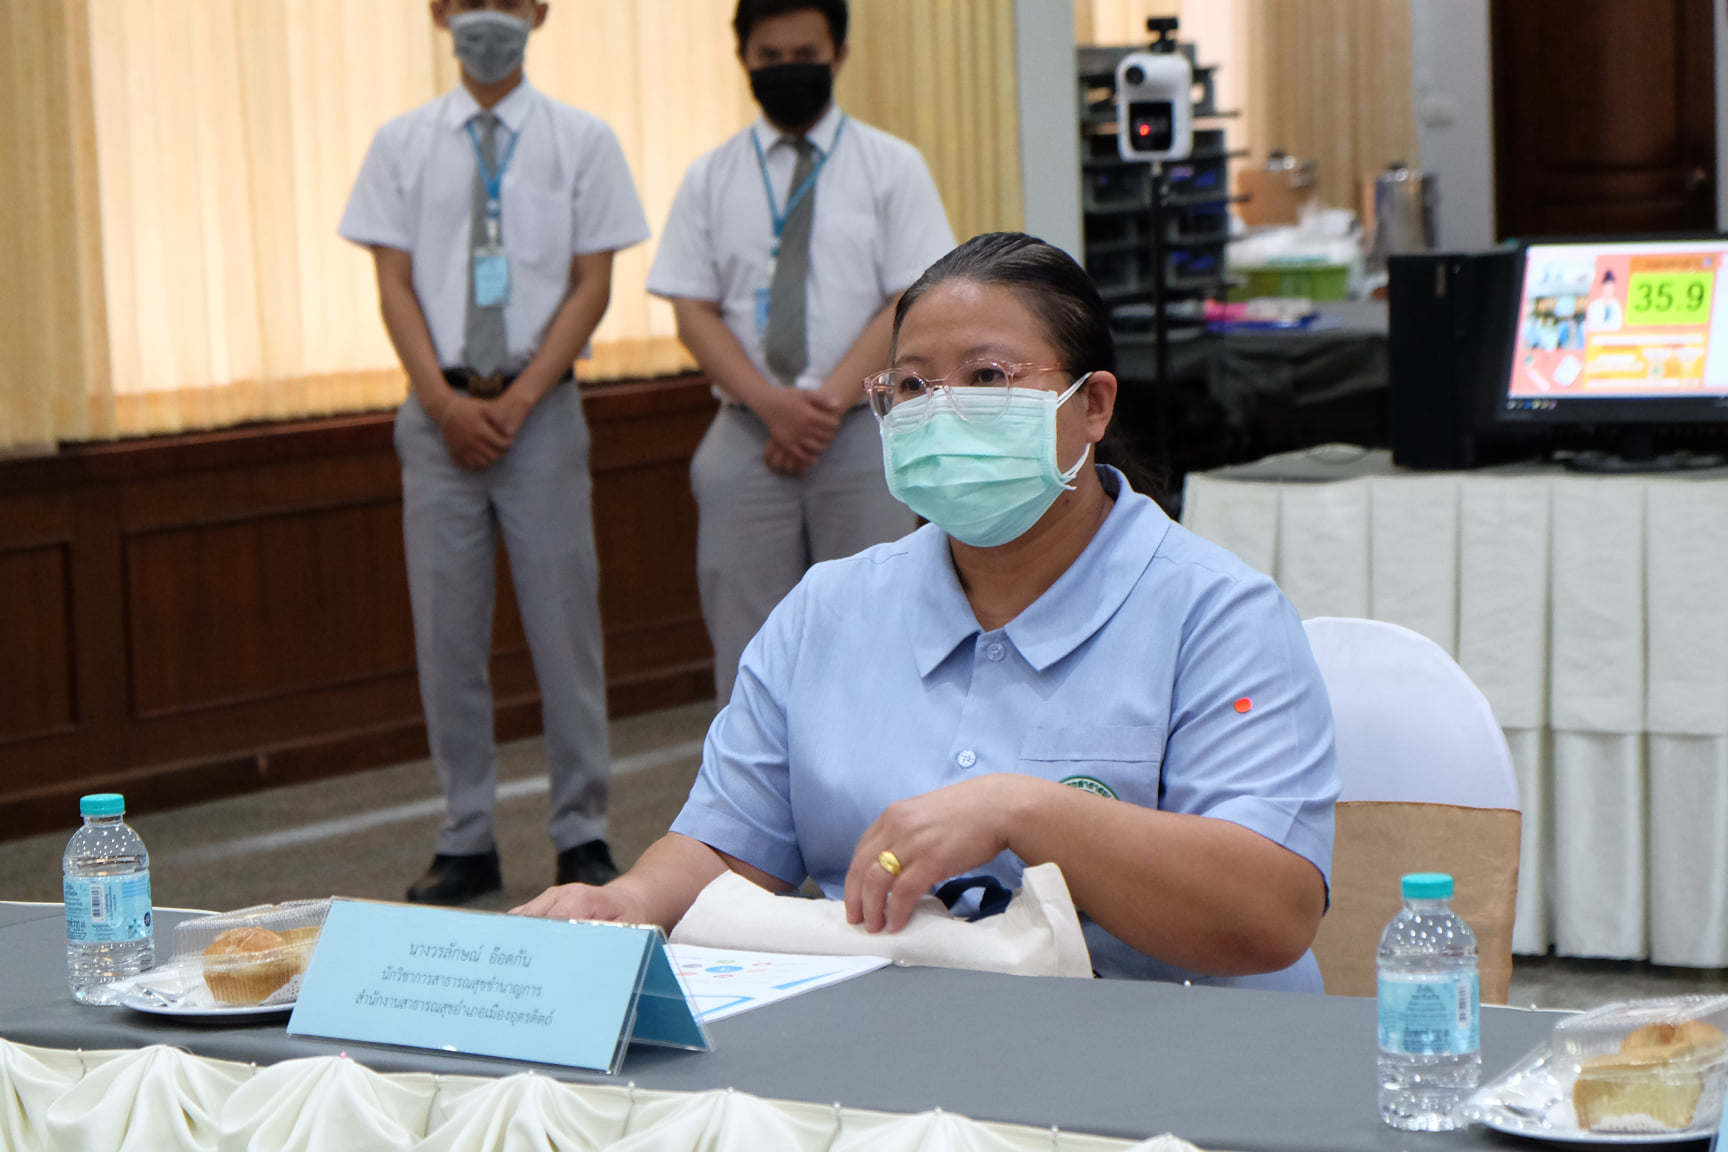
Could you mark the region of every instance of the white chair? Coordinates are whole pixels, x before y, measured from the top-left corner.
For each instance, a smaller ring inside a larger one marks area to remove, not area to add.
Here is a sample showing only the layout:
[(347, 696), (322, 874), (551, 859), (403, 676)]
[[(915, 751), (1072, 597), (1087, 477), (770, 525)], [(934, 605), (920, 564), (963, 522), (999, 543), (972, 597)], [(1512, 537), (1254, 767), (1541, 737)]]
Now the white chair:
[(1313, 947), (1329, 994), (1374, 995), (1377, 937), (1400, 907), (1399, 876), (1416, 870), (1452, 873), (1457, 893), (1452, 905), (1478, 935), (1484, 1003), (1504, 1003), (1511, 970), (1511, 932), (1516, 900), (1520, 820), (1518, 790), (1510, 753), (1487, 700), (1452, 659), (1433, 641), (1398, 625), (1363, 619), (1315, 618), (1304, 625), (1332, 702), (1341, 785), (1329, 910)]

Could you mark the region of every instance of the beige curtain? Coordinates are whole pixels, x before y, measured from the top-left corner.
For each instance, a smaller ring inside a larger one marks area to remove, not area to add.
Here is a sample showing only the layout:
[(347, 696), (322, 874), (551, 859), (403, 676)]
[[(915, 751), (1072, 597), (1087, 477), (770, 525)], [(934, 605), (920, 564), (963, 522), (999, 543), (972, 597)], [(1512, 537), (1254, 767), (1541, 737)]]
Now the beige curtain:
[[(22, 274), (1, 278), (10, 306), (0, 307), (0, 452), (79, 439), (172, 432), (392, 406), (406, 385), (380, 322), (370, 257), (334, 234), (344, 203), (376, 127), (459, 80), (448, 37), (432, 29), (424, 0), (0, 0), (0, 93), (31, 117), (0, 117), (0, 146), (18, 162), (0, 216), (0, 254)], [(853, 7), (853, 59), (840, 78), (839, 97), (852, 114), (914, 142), (928, 159), (958, 236), (1021, 225), (1012, 0), (858, 0)], [(559, 0), (531, 45), (527, 71), (542, 90), (597, 113), (617, 130), (656, 233), (688, 164), (755, 116), (729, 28), (734, 0)], [(619, 257), (611, 307), (579, 372), (588, 380), (663, 374), (691, 367), (667, 307), (644, 292), (653, 240)]]
[(1138, 44), (1148, 40), (1144, 22), (1151, 16), (1179, 16), (1181, 38), (1198, 44), (1200, 62), (1220, 65), (1217, 78), (1220, 107), (1240, 112), (1237, 118), (1216, 122), (1226, 129), (1232, 147), (1249, 149), (1249, 163), (1260, 163), (1272, 148), (1318, 162), (1321, 196), (1326, 204), (1358, 210), (1361, 179), (1396, 161), (1418, 164), (1411, 78), (1412, 59), (1408, 0), (1075, 0), (1076, 38), (1082, 44)]
[(852, 114), (916, 145), (929, 164), (958, 240), (986, 231), (1017, 230), (1024, 226), (1020, 178), (1013, 0), (856, 0), (851, 6), (851, 58), (836, 83), (839, 100)]
[(333, 235), (347, 189), (377, 123), (432, 95), (425, 9), (411, 4), (328, 0), (90, 0), (90, 38), (113, 399), (118, 434), (171, 432), (388, 405), (400, 399), (404, 383), (379, 321), (370, 258)]
[[(527, 73), (543, 92), (599, 115), (613, 127), (625, 152), (654, 235), (649, 242), (619, 255), (615, 265), (611, 305), (595, 336), (593, 357), (577, 366), (582, 379), (610, 379), (668, 374), (695, 366), (677, 339), (670, 305), (648, 296), (645, 285), (659, 234), (682, 176), (693, 159), (748, 124), (755, 113), (746, 79), (735, 58), (730, 22), (735, 0), (558, 0), (541, 30), (531, 39)], [(439, 36), (440, 91), (459, 82), (459, 70), (447, 36)]]
[(0, 154), (8, 162), (0, 202), (0, 375), (0, 453), (48, 451), (60, 438), (113, 435), (111, 412), (99, 400), (108, 391), (101, 264), (87, 59), (71, 45), (83, 43), (86, 11), (82, 0), (0, 0), (0, 107)]
[(1359, 212), (1361, 181), (1396, 161), (1419, 165), (1411, 78), (1412, 50), (1408, 0), (1252, 0), (1253, 20), (1245, 39), (1252, 122), (1247, 142), (1258, 159), (1274, 148), (1317, 162), (1321, 202)]
[(1184, 4), (1182, 0), (1073, 0), (1077, 43), (1099, 45), (1137, 44), (1147, 41), (1146, 20), (1151, 17), (1177, 16), (1183, 19), (1183, 36), (1188, 36), (1187, 24), (1198, 4)]

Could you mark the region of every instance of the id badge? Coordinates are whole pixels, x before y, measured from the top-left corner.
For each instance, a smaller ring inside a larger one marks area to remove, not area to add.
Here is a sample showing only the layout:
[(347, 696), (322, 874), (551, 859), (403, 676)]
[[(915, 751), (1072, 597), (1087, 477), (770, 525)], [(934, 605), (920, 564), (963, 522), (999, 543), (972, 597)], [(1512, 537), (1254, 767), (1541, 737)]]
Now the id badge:
[(484, 308), (504, 307), (507, 303), (510, 293), (510, 267), (507, 253), (502, 248), (475, 248), (473, 255), (474, 298), (476, 306)]
[(753, 302), (757, 338), (759, 342), (765, 340), (770, 316), (772, 284), (777, 270), (778, 254), (777, 244), (774, 252), (765, 270), (763, 281), (754, 291)]
[(769, 287), (764, 286), (754, 289), (754, 314), (757, 336), (759, 341), (765, 339), (770, 312), (771, 291)]

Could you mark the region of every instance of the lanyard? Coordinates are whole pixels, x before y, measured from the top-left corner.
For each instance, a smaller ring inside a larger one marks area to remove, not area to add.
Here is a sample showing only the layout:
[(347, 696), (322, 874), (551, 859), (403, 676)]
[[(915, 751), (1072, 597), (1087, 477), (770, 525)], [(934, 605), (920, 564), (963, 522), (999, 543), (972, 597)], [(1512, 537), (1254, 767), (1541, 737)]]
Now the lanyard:
[(791, 190), (784, 212), (777, 209), (763, 149), (756, 131), (752, 128), (750, 134), (755, 148), (770, 211), (774, 238), (778, 241), (790, 216), (815, 185), (818, 176), (839, 143), (847, 122), (847, 118), (843, 113), (831, 146), (814, 165), (803, 183), (795, 190)]
[(466, 127), (488, 199), (487, 206), (488, 236), (491, 243), (498, 244), (498, 223), (501, 218), (501, 194), (502, 180), (520, 138), (520, 132), (512, 132), (496, 170), (489, 169), (483, 155), (479, 135), (474, 124), (471, 120)]

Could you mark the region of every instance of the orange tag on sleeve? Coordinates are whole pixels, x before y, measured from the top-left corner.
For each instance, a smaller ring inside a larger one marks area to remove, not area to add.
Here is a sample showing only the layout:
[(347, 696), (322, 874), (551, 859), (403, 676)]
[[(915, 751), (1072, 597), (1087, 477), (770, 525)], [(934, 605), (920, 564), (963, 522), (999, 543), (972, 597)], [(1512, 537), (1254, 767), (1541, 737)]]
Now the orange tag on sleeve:
[(1242, 697), (1235, 701), (1233, 707), (1237, 713), (1246, 713), (1250, 711), (1252, 707), (1252, 703), (1249, 697)]

